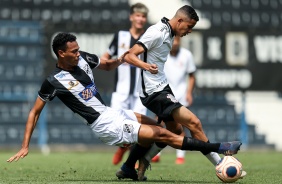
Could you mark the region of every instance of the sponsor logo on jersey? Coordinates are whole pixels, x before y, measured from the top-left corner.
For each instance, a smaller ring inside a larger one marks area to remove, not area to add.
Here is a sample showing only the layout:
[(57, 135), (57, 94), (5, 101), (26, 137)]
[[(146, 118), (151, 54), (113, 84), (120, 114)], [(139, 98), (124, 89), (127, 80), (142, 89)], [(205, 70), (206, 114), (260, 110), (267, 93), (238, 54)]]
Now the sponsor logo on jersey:
[(86, 101), (90, 100), (91, 98), (97, 94), (97, 89), (95, 85), (96, 84), (91, 83), (93, 84), (91, 84), (87, 86), (86, 87), (84, 90), (79, 93), (79, 96)]
[(177, 100), (176, 99), (172, 94), (167, 94), (167, 98), (171, 100), (172, 102), (177, 103), (179, 101)]
[(61, 78), (65, 77), (65, 74), (60, 72), (61, 73), (56, 74), (55, 77), (56, 78)]
[(123, 44), (119, 45), (119, 48), (124, 49), (130, 49), (128, 46), (127, 47), (125, 43), (121, 43)]
[(78, 85), (80, 83), (77, 81), (71, 81), (67, 84), (69, 84), (68, 90), (69, 90)]
[(88, 64), (86, 64), (82, 69), (88, 74), (92, 74), (92, 72)]
[(164, 80), (160, 82), (160, 83), (156, 85), (156, 88), (158, 88), (162, 86), (167, 83), (167, 79), (164, 79)]
[(124, 124), (123, 129), (124, 132), (132, 133), (134, 129), (132, 124)]
[(165, 30), (167, 31), (168, 29), (165, 25), (159, 30), (162, 32)]

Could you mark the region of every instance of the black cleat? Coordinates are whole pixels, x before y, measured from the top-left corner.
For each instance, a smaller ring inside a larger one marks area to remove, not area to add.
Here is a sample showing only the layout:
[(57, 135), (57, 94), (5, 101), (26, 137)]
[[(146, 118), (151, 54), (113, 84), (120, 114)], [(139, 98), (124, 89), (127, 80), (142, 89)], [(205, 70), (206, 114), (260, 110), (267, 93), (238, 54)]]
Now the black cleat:
[(240, 146), (243, 144), (239, 141), (235, 141), (231, 142), (224, 142), (220, 144), (220, 149), (219, 147), (218, 153), (226, 155), (232, 155), (237, 154), (238, 150), (240, 150)]
[(146, 171), (151, 166), (149, 161), (147, 161), (144, 157), (140, 159), (139, 160), (139, 166), (137, 170), (138, 170), (137, 174), (138, 176), (138, 180), (141, 181), (147, 180), (146, 176), (144, 176), (144, 175)]
[[(138, 181), (138, 177), (137, 173), (135, 169), (128, 168), (124, 163), (121, 168), (121, 169), (116, 172), (116, 177), (117, 175), (118, 179), (131, 179), (135, 181)], [(148, 177), (144, 176), (142, 181), (146, 181), (148, 179), (146, 178)]]

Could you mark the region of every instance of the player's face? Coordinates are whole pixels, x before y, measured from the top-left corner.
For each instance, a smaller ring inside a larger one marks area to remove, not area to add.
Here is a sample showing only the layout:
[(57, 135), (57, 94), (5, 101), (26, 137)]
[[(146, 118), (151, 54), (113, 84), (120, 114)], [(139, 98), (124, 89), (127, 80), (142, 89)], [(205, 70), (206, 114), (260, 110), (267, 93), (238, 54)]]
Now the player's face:
[(67, 48), (65, 52), (63, 52), (64, 59), (67, 63), (68, 65), (73, 66), (77, 66), (80, 54), (79, 51), (79, 47), (77, 42), (75, 41), (71, 42), (67, 42)]
[(196, 25), (197, 21), (193, 19), (187, 18), (185, 19), (180, 19), (178, 20), (178, 24), (176, 30), (176, 35), (180, 36), (181, 37), (185, 36), (192, 32), (193, 27)]
[(137, 12), (134, 13), (130, 15), (130, 20), (133, 28), (134, 27), (136, 29), (143, 29), (147, 21), (147, 16), (145, 14)]

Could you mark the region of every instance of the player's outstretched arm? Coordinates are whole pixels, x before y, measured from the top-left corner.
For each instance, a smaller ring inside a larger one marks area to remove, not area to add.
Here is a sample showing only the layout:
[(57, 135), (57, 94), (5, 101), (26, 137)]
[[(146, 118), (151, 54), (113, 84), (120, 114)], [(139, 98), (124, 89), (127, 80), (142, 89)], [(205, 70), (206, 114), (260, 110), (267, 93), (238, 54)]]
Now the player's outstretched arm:
[(123, 54), (123, 55), (116, 59), (108, 59), (104, 57), (100, 58), (100, 63), (98, 67), (100, 69), (104, 70), (109, 71), (116, 68), (120, 65), (125, 62), (124, 57), (127, 53), (128, 55), (128, 51)]
[(153, 64), (149, 64), (139, 59), (137, 56), (145, 52), (144, 48), (139, 44), (135, 44), (128, 52), (128, 54), (126, 54), (124, 58), (126, 62), (130, 64), (140, 68), (144, 70), (148, 71), (153, 74), (154, 74), (158, 73), (158, 69), (157, 65)]
[(29, 113), (28, 119), (27, 119), (25, 131), (23, 140), (22, 145), (22, 147), (18, 153), (8, 159), (7, 162), (10, 162), (17, 161), (21, 158), (23, 158), (28, 155), (28, 150), (30, 139), (39, 117), (42, 110), (46, 103), (38, 97), (37, 98), (33, 107)]

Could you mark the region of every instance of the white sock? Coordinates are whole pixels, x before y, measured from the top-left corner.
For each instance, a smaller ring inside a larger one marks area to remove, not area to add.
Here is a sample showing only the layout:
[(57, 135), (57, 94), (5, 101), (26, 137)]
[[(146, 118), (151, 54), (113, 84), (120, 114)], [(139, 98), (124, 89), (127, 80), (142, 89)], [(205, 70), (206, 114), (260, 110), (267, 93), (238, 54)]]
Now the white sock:
[(186, 151), (178, 149), (176, 151), (176, 157), (179, 158), (184, 158), (185, 157), (185, 153)]
[(215, 165), (221, 160), (221, 158), (218, 153), (212, 152), (208, 153), (210, 154), (205, 155), (212, 164)]
[(154, 143), (147, 153), (144, 155), (146, 156), (144, 156), (146, 160), (150, 162), (152, 158), (160, 152), (163, 148), (158, 147), (155, 143)]

